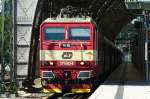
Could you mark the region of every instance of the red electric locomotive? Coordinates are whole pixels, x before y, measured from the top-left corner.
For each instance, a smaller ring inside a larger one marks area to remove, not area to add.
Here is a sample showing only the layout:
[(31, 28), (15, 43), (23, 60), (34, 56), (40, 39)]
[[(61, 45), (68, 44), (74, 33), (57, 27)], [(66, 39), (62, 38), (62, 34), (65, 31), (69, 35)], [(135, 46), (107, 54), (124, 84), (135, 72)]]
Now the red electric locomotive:
[(54, 92), (61, 93), (63, 88), (67, 87), (66, 86), (70, 88), (73, 93), (88, 92), (90, 92), (92, 87), (91, 80), (95, 78), (99, 75), (98, 70), (99, 70), (97, 64), (97, 50), (96, 52), (97, 46), (97, 38), (95, 37), (98, 37), (95, 31), (95, 25), (94, 20), (93, 22), (91, 18), (48, 18), (41, 24), (40, 29), (40, 69), (41, 79), (44, 93), (45, 92)]

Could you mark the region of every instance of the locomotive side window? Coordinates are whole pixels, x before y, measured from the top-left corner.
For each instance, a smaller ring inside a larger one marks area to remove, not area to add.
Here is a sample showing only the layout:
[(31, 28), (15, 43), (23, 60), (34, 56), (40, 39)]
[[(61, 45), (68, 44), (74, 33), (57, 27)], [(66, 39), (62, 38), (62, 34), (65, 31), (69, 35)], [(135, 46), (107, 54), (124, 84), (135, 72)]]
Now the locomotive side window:
[(90, 40), (90, 28), (86, 27), (73, 27), (69, 28), (69, 40)]
[(47, 27), (46, 29), (45, 27), (44, 35), (44, 39), (47, 40), (64, 40), (65, 38), (65, 29), (62, 27)]

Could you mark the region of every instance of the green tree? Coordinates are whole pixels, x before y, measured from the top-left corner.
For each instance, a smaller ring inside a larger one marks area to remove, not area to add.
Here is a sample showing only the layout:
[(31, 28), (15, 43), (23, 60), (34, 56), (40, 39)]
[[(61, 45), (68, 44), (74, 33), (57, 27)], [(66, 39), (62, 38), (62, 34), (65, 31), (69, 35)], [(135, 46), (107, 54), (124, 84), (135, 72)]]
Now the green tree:
[[(5, 0), (4, 15), (4, 20), (5, 18), (4, 23), (4, 33), (3, 37), (4, 41), (3, 42), (4, 46), (5, 47), (1, 48), (2, 41), (1, 37), (2, 39), (2, 26), (3, 22), (2, 18), (3, 20), (1, 13), (0, 16), (0, 57), (1, 55), (2, 50), (3, 48), (3, 52), (4, 58), (6, 63), (9, 63), (10, 59), (11, 55), (10, 57), (11, 47), (12, 45), (10, 41), (12, 40), (10, 40), (11, 38), (11, 33), (12, 27), (12, 23), (11, 18), (12, 20), (11, 15), (11, 6), (12, 8), (11, 4), (11, 0)], [(1, 58), (0, 60), (1, 62)]]
[[(1, 56), (1, 52), (3, 48), (3, 53), (4, 57), (6, 63), (9, 63), (10, 59), (10, 54), (11, 50), (10, 52), (11, 48), (11, 41), (10, 43), (11, 39), (10, 41), (11, 37), (10, 39), (11, 35), (11, 27), (12, 29), (11, 24), (11, 16), (5, 16), (5, 18), (4, 25), (5, 23), (4, 28), (4, 33), (3, 38), (4, 42), (3, 40), (4, 46), (5, 47), (1, 48), (0, 46), (0, 56)], [(0, 45), (1, 47), (2, 41), (1, 37), (2, 39), (2, 23), (3, 25), (2, 20), (2, 16), (0, 16)]]

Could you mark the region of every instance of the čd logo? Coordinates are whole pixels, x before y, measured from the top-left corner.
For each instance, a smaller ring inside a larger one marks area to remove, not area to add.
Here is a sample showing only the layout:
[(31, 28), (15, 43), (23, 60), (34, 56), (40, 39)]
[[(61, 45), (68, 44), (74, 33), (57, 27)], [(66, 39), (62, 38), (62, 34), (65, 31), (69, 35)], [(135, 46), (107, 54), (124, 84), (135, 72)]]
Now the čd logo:
[(62, 54), (62, 58), (65, 59), (71, 59), (73, 55), (73, 53), (71, 52), (65, 52)]

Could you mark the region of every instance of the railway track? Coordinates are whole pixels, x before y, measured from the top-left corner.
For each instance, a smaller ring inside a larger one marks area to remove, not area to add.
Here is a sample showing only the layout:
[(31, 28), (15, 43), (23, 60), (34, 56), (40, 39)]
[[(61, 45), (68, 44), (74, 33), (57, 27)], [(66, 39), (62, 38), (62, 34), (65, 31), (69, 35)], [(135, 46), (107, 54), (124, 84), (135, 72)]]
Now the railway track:
[(35, 85), (27, 89), (22, 89), (18, 94), (19, 96), (19, 94), (21, 95), (16, 98), (17, 99), (87, 99), (90, 95), (91, 93), (76, 94), (67, 92), (68, 91), (61, 93), (51, 93), (47, 94), (42, 92), (42, 89), (40, 83), (41, 85), (41, 83), (40, 79), (36, 79), (34, 82)]
[(88, 98), (90, 94), (89, 93), (85, 94), (78, 94), (68, 93), (64, 93), (60, 94), (59, 92), (59, 94), (53, 93), (48, 94), (40, 93), (27, 93), (27, 94), (23, 96), (19, 96), (15, 98), (18, 99), (87, 99)]
[(66, 93), (62, 94), (55, 94), (52, 96), (46, 98), (49, 99), (87, 99), (88, 98), (90, 94), (89, 93), (85, 94), (77, 94), (69, 93)]

